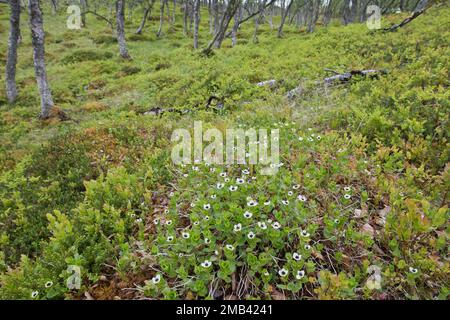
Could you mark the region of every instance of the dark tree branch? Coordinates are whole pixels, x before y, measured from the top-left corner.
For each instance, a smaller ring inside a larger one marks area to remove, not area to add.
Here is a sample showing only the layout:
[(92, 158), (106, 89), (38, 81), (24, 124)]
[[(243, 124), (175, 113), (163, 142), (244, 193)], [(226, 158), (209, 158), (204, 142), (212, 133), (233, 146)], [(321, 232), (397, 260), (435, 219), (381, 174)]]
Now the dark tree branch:
[(409, 17), (404, 20), (398, 24), (396, 24), (390, 27), (382, 29), (384, 30), (382, 31), (389, 32), (396, 31), (397, 29), (402, 27), (409, 23), (421, 15), (432, 6), (432, 3), (430, 3), (430, 4), (423, 8), (423, 9), (413, 12), (413, 14)]
[[(266, 4), (259, 10), (251, 14), (245, 18), (241, 20), (237, 23), (237, 28), (239, 28), (241, 24), (242, 24), (251, 19), (262, 12), (263, 11), (268, 7), (276, 2), (278, 0), (272, 0)], [(229, 31), (226, 35), (225, 38), (227, 38), (231, 36), (232, 32), (233, 31)]]
[[(89, 11), (86, 11), (82, 14), (92, 14), (101, 19), (107, 22), (108, 24), (111, 28), (112, 29), (114, 28), (113, 23), (112, 21), (105, 17), (93, 11), (87, 10)], [(3, 0), (0, 0), (1, 1)]]

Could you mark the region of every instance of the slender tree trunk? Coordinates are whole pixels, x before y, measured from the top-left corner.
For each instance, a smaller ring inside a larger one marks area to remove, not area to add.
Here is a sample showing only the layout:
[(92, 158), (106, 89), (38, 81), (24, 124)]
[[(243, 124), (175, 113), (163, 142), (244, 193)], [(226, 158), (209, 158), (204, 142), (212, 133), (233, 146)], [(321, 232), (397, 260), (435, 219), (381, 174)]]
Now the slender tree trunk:
[(183, 31), (186, 36), (188, 35), (188, 27), (189, 9), (189, 0), (184, 0), (184, 7), (183, 24)]
[(270, 29), (273, 30), (274, 26), (273, 21), (274, 11), (274, 7), (273, 3), (270, 7), (270, 16), (269, 21)]
[(310, 33), (314, 32), (315, 27), (318, 20), (320, 8), (320, 0), (311, 0), (309, 3), (310, 8), (309, 12), (308, 31)]
[(326, 27), (329, 23), (330, 23), (332, 14), (332, 1), (334, 0), (329, 0), (328, 4), (324, 10), (323, 18), (323, 22)]
[(220, 9), (219, 2), (218, 0), (213, 0), (213, 5), (214, 23), (214, 33), (215, 35), (218, 31), (219, 25), (220, 24), (219, 9)]
[(266, 0), (260, 0), (257, 10), (259, 11), (259, 14), (255, 16), (255, 27), (253, 37), (253, 41), (254, 43), (258, 43), (258, 32), (259, 24), (263, 21), (265, 9)]
[(150, 6), (146, 8), (145, 9), (144, 14), (140, 24), (138, 28), (135, 33), (137, 34), (141, 34), (148, 18), (148, 14), (149, 15), (151, 11), (151, 7)]
[(41, 109), (40, 118), (45, 119), (49, 118), (51, 109), (54, 105), (49, 85), (47, 79), (47, 75), (45, 61), (44, 33), (43, 24), (42, 12), (40, 7), (39, 0), (29, 0), (29, 6), (28, 4), (33, 49), (33, 53), (35, 72), (41, 99)]
[(161, 0), (160, 3), (160, 22), (159, 27), (157, 33), (157, 37), (160, 37), (162, 33), (162, 29), (164, 18), (164, 9), (166, 0)]
[(199, 31), (200, 15), (200, 0), (193, 0), (195, 1), (194, 4), (193, 12), (194, 16), (194, 31), (193, 35), (194, 39), (194, 49), (198, 49), (198, 35)]
[(351, 1), (353, 0), (344, 0), (343, 3), (342, 14), (343, 12), (343, 24), (346, 25), (350, 23), (351, 21), (351, 7), (350, 9)]
[(291, 7), (294, 2), (294, 0), (290, 0), (290, 2), (288, 6), (284, 11), (281, 20), (281, 22), (278, 29), (278, 36), (280, 39), (283, 35), (283, 27), (285, 23), (286, 18)]
[(52, 15), (56, 15), (57, 13), (57, 0), (51, 0), (50, 2), (52, 11)]
[(81, 23), (82, 27), (86, 27), (86, 12), (88, 9), (87, 1), (85, 0), (80, 0), (81, 8)]
[(240, 0), (229, 0), (227, 6), (220, 23), (219, 27), (212, 40), (204, 51), (205, 53), (209, 53), (213, 46), (218, 49), (220, 48), (225, 37), (225, 33), (231, 20), (235, 14), (239, 6), (241, 5)]
[(124, 22), (125, 8), (125, 0), (117, 0), (116, 3), (116, 18), (117, 36), (119, 47), (119, 52), (121, 57), (125, 59), (131, 59), (131, 57), (128, 52), (127, 46), (125, 38)]
[(212, 9), (213, 3), (212, 5), (213, 0), (208, 0), (208, 5), (209, 23), (209, 30), (210, 34), (213, 34), (214, 30), (213, 15)]
[(239, 7), (234, 16), (234, 24), (232, 30), (232, 46), (234, 47), (237, 43), (237, 32), (239, 28), (240, 18), (240, 17), (242, 13), (242, 6), (239, 6)]
[(16, 73), (17, 55), (17, 49), (19, 41), (20, 33), (20, 0), (9, 0), (10, 8), (10, 30), (8, 44), (8, 53), (6, 65), (6, 92), (7, 98), (9, 103), (14, 103), (18, 95), (15, 77)]
[(172, 24), (174, 25), (176, 21), (176, 0), (173, 0), (173, 5), (172, 20)]

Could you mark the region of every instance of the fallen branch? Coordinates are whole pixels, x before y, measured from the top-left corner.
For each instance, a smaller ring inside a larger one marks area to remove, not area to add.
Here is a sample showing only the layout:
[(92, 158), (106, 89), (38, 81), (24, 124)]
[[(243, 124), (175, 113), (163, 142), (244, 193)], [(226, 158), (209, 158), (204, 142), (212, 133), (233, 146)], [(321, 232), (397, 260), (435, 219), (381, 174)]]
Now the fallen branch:
[(413, 12), (413, 14), (399, 23), (387, 28), (381, 29), (385, 32), (392, 32), (397, 30), (397, 29), (402, 27), (411, 22), (415, 19), (421, 15), (432, 6), (432, 3), (429, 4), (429, 5), (420, 10)]

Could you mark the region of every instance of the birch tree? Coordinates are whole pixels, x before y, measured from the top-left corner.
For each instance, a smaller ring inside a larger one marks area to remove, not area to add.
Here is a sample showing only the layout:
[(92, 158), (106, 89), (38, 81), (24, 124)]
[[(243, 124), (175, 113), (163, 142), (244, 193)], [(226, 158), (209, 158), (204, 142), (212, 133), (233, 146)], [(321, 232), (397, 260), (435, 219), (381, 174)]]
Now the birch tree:
[(49, 118), (51, 109), (54, 105), (49, 84), (48, 84), (45, 60), (44, 34), (42, 12), (40, 7), (39, 0), (29, 0), (28, 4), (33, 50), (33, 54), (35, 73), (41, 100), (41, 109), (40, 118), (45, 119)]
[(127, 46), (125, 38), (124, 22), (125, 6), (125, 0), (117, 0), (116, 3), (116, 24), (117, 38), (119, 46), (119, 52), (121, 57), (125, 59), (131, 59), (131, 57), (128, 52)]
[(19, 41), (20, 35), (20, 0), (9, 0), (10, 8), (10, 30), (8, 42), (8, 52), (6, 66), (6, 92), (7, 98), (9, 103), (14, 103), (18, 95), (15, 77), (16, 75), (17, 53), (17, 49)]
[(290, 1), (287, 7), (282, 14), (281, 21), (278, 29), (278, 33), (277, 35), (280, 39), (283, 35), (283, 27), (285, 23), (287, 17), (290, 9), (292, 6), (294, 2), (294, 0), (290, 0)]
[(194, 6), (193, 10), (194, 18), (194, 32), (193, 36), (194, 40), (194, 48), (197, 49), (198, 47), (198, 35), (199, 31), (200, 15), (200, 0), (194, 0)]
[(225, 34), (231, 20), (235, 14), (238, 8), (241, 4), (240, 0), (229, 0), (226, 7), (225, 11), (220, 21), (219, 27), (218, 27), (217, 31), (207, 47), (204, 51), (205, 53), (209, 53), (213, 47), (217, 49), (221, 47), (222, 43), (225, 38)]

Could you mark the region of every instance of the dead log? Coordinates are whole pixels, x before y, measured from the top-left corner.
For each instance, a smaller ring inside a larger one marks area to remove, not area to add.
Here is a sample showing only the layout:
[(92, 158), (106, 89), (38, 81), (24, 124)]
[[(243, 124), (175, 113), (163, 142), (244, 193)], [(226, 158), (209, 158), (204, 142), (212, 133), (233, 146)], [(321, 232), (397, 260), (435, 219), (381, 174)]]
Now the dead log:
[(257, 83), (256, 86), (265, 87), (265, 86), (270, 87), (274, 87), (277, 83), (278, 82), (274, 79), (269, 79), (271, 80), (268, 80), (260, 82)]
[[(360, 76), (367, 77), (371, 79), (376, 78), (378, 78), (380, 74), (385, 74), (388, 72), (384, 70), (367, 69), (369, 70), (354, 70), (340, 74), (337, 74), (333, 76), (325, 78), (323, 81), (326, 84), (330, 84), (336, 82), (347, 82), (351, 80), (354, 76)], [(316, 83), (321, 83), (321, 80)]]
[[(342, 73), (329, 69), (325, 69), (326, 71), (334, 73), (335, 75), (323, 79), (315, 82), (316, 85), (320, 85), (323, 84), (328, 85), (336, 83), (345, 83), (350, 81), (353, 77), (357, 76), (362, 77), (366, 77), (370, 79), (377, 79), (380, 75), (387, 74), (386, 70), (369, 69), (367, 70), (352, 70), (348, 72)], [(299, 96), (303, 94), (304, 88), (301, 84), (286, 93), (285, 98), (292, 99)], [(273, 88), (279, 82), (274, 79), (268, 80), (256, 83), (256, 86)]]

